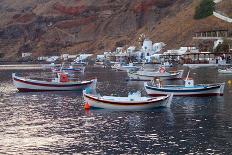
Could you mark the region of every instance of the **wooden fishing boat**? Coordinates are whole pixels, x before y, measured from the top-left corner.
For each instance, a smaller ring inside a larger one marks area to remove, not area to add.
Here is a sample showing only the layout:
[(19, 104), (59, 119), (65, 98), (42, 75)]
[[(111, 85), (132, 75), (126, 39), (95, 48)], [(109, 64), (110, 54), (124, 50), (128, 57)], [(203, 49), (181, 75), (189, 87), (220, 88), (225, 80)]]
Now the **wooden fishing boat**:
[(127, 72), (128, 74), (129, 79), (131, 80), (146, 81), (150, 81), (156, 78), (159, 78), (163, 80), (180, 79), (181, 79), (183, 74), (183, 70), (179, 70), (174, 72), (170, 72), (166, 71), (164, 67), (160, 67), (159, 70), (160, 71), (149, 71), (145, 70), (133, 72)]
[(139, 69), (141, 67), (136, 66), (135, 67), (133, 63), (129, 63), (128, 65), (123, 65), (119, 63), (117, 63), (112, 66), (110, 67), (113, 69), (120, 71), (135, 71)]
[(71, 67), (67, 68), (63, 68), (62, 71), (67, 71), (80, 72), (84, 72), (85, 68), (86, 67), (78, 68), (74, 68)]
[(228, 68), (224, 69), (218, 69), (218, 72), (222, 74), (232, 74), (232, 68)]
[(12, 75), (12, 77), (14, 86), (20, 91), (24, 92), (39, 91), (81, 91), (89, 87), (95, 88), (96, 86), (97, 79), (95, 79), (87, 81), (69, 81), (69, 80), (66, 74), (58, 73), (56, 78), (55, 78), (51, 81), (45, 81), (30, 79), (25, 78), (16, 76), (14, 72)]
[(77, 64), (77, 63), (72, 64), (68, 66), (65, 66), (64, 62), (60, 67), (54, 67), (52, 68), (52, 72), (57, 73), (62, 71), (63, 72), (68, 72), (66, 73), (73, 72), (84, 72), (85, 70), (85, 65), (81, 63)]
[(85, 102), (85, 106), (88, 105), (87, 107), (90, 108), (100, 108), (116, 110), (142, 110), (155, 108), (160, 107), (170, 107), (170, 106), (172, 99), (172, 95), (168, 95), (159, 97), (141, 97), (141, 95), (132, 94), (127, 97), (104, 96), (90, 94), (86, 91), (89, 89), (83, 91), (83, 95)]
[(210, 63), (206, 64), (183, 64), (184, 67), (188, 67), (193, 69), (205, 67), (216, 67), (214, 68), (218, 67), (218, 64)]
[(173, 93), (174, 96), (203, 96), (220, 95), (222, 96), (224, 92), (224, 89), (225, 83), (209, 84), (202, 84), (194, 85), (194, 80), (189, 78), (187, 78), (183, 81), (185, 81), (185, 85), (164, 85), (162, 86), (158, 79), (158, 81), (155, 85), (154, 81), (153, 84), (148, 84), (146, 81), (144, 84), (145, 89), (148, 95), (153, 96), (161, 96)]

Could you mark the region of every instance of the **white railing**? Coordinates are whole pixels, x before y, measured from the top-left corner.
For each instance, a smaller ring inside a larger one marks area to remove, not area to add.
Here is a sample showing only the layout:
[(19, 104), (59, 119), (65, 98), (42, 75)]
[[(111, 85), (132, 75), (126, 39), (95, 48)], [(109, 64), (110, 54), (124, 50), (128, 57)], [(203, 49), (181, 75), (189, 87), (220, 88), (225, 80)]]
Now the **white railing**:
[(214, 11), (213, 14), (214, 16), (218, 18), (227, 22), (232, 23), (232, 18), (230, 18), (226, 16)]

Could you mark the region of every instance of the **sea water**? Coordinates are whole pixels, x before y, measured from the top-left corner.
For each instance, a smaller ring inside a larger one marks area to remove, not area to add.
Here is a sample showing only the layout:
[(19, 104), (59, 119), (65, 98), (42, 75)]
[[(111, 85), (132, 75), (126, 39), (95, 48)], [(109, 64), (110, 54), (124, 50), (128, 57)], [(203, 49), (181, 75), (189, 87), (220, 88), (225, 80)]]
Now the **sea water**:
[[(85, 111), (83, 107), (83, 100), (81, 92), (45, 92), (19, 93), (13, 85), (11, 78), (11, 72), (17, 72), (24, 76), (45, 77), (51, 77), (50, 72), (41, 70), (27, 70), (22, 71), (18, 70), (5, 70), (0, 72), (1, 86), (1, 90), (4, 92), (0, 100), (0, 154), (106, 154), (231, 154), (232, 150), (232, 86), (226, 84), (224, 96), (202, 97), (174, 97), (171, 108), (162, 108), (145, 111), (127, 112), (123, 111), (99, 110), (100, 109)], [(116, 72), (109, 69), (88, 67), (85, 74), (76, 75), (76, 78), (85, 79), (98, 78), (97, 88), (97, 92), (104, 95), (126, 96), (130, 93), (141, 91), (142, 95), (146, 95), (143, 86), (143, 82), (133, 81), (126, 81), (127, 75), (125, 72)], [(218, 74), (216, 68), (200, 68), (191, 70), (190, 76), (195, 79), (195, 83), (205, 83), (226, 82), (232, 79), (232, 75), (222, 75)], [(182, 83), (177, 81), (169, 81), (168, 84), (177, 83)], [(184, 76), (188, 71), (186, 68)]]

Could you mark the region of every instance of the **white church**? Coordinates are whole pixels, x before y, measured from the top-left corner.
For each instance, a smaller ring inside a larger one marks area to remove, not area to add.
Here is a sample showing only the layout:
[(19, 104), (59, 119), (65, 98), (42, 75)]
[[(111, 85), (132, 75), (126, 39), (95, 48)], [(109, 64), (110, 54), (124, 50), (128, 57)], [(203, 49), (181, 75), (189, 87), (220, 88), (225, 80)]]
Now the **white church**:
[(152, 56), (157, 54), (160, 53), (166, 44), (162, 42), (158, 42), (153, 44), (153, 42), (149, 39), (145, 39), (143, 42), (142, 48), (140, 52), (142, 53), (140, 53), (140, 57), (141, 59), (145, 59), (147, 61), (145, 62), (150, 62), (151, 60), (151, 58)]

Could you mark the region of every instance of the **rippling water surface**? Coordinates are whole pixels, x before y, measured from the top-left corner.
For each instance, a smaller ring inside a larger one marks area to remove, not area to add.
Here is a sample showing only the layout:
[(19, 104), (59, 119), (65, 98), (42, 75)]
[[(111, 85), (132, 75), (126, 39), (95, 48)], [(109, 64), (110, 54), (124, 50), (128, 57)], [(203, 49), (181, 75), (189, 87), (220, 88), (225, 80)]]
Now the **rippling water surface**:
[[(1, 87), (5, 87), (4, 94), (0, 100), (0, 154), (71, 154), (75, 153), (86, 154), (187, 154), (231, 154), (232, 150), (232, 86), (226, 85), (224, 96), (196, 98), (182, 97), (175, 97), (171, 108), (156, 109), (149, 111), (128, 112), (122, 111), (96, 110), (85, 111), (83, 108), (83, 101), (82, 94), (77, 92), (56, 92), (18, 93), (14, 87), (11, 80), (11, 75), (12, 71), (0, 71)], [(94, 68), (87, 68), (85, 75), (81, 75), (83, 79), (88, 78), (98, 77), (98, 82), (97, 91), (104, 95), (121, 95), (126, 96), (128, 92), (140, 90), (145, 95), (143, 88), (143, 82), (129, 82), (125, 81), (126, 73), (122, 72), (115, 72), (108, 69)], [(232, 75), (218, 75), (215, 68), (200, 68), (191, 71), (191, 76), (195, 78), (196, 83), (203, 83), (222, 82), (232, 80)], [(14, 71), (25, 75), (42, 76), (49, 75), (45, 71)], [(174, 83), (177, 81), (172, 81), (168, 83)], [(185, 70), (185, 75), (187, 74), (187, 70)]]

